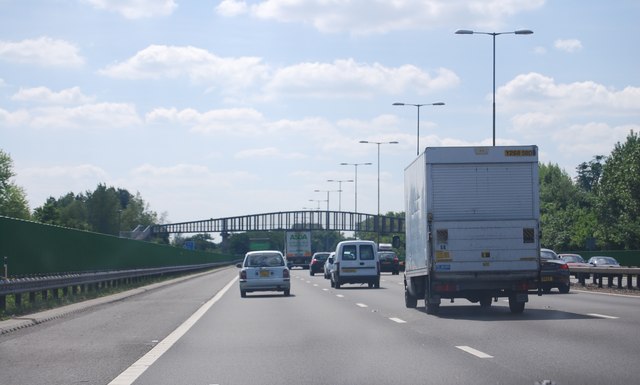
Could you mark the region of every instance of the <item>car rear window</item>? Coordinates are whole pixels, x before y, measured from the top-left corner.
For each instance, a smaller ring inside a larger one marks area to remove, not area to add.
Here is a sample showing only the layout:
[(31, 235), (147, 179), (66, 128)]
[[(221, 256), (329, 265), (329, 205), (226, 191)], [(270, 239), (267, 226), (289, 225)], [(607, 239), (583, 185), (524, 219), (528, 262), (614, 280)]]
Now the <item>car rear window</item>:
[(249, 256), (247, 261), (246, 266), (253, 267), (267, 267), (284, 266), (284, 260), (280, 255), (276, 254), (261, 254)]
[(351, 261), (356, 260), (357, 256), (357, 252), (356, 245), (346, 245), (343, 247), (342, 254), (342, 260), (349, 261)]
[(372, 245), (360, 245), (360, 260), (373, 260), (374, 258), (374, 250)]

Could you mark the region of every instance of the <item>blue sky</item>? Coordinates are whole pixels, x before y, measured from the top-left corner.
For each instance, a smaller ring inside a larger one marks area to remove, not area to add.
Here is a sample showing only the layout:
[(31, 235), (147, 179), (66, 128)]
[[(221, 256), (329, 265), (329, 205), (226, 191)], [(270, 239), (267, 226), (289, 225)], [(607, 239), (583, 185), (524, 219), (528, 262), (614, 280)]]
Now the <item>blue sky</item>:
[(14, 159), (15, 182), (26, 190), (31, 209), (42, 205), (48, 197), (94, 190), (98, 182), (140, 193), (154, 212), (165, 213), (167, 223), (325, 206), (328, 189), (330, 210), (353, 211), (355, 204), (354, 183), (342, 182), (342, 195), (335, 192), (340, 185), (326, 180), (353, 180), (355, 167), (339, 163), (374, 163), (358, 167), (358, 212), (377, 212), (377, 145), (359, 144), (360, 140), (400, 143), (380, 146), (380, 211), (403, 211), (403, 170), (416, 156), (417, 108), (391, 106), (395, 101), (415, 104), (443, 102), (447, 105), (420, 108), (420, 147), (492, 145), (492, 37), (485, 35), (455, 35), (458, 28), (495, 33), (530, 28), (532, 35), (502, 35), (496, 37), (496, 144), (538, 144), (542, 163), (555, 163), (573, 176), (577, 165), (601, 154), (606, 155), (633, 130), (640, 131), (640, 3), (636, 1), (452, 0), (344, 0), (192, 1), (170, 0), (0, 0), (0, 147)]

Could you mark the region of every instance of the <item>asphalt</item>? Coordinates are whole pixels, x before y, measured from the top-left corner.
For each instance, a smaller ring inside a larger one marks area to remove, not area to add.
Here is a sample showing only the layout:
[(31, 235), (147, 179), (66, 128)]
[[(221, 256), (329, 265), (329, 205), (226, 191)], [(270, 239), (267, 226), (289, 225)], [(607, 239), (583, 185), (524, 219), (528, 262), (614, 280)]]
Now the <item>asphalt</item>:
[(144, 286), (137, 288), (101, 297), (71, 304), (59, 307), (36, 313), (14, 317), (8, 320), (0, 321), (0, 335), (36, 325), (63, 317), (72, 314), (84, 311), (97, 306), (118, 301), (156, 289), (200, 276), (210, 274), (219, 269), (215, 269), (204, 272), (177, 278)]

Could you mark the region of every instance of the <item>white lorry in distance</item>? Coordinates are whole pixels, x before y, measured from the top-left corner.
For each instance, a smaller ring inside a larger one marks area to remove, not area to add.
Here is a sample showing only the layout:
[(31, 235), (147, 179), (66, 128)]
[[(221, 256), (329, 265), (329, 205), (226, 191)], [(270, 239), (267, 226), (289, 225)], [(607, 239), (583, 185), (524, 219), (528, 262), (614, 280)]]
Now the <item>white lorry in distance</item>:
[(537, 288), (540, 272), (538, 148), (531, 146), (457, 147), (429, 147), (411, 164), (405, 170), (405, 229), (406, 233), (405, 304), (407, 308), (415, 308), (419, 299), (424, 299), (427, 314), (437, 314), (442, 299), (464, 298), (483, 307), (488, 307), (499, 297), (508, 297), (510, 312), (521, 313), (528, 301), (528, 293)]
[(311, 243), (311, 231), (286, 231), (285, 254), (288, 267), (291, 268), (298, 266), (308, 270), (312, 258)]

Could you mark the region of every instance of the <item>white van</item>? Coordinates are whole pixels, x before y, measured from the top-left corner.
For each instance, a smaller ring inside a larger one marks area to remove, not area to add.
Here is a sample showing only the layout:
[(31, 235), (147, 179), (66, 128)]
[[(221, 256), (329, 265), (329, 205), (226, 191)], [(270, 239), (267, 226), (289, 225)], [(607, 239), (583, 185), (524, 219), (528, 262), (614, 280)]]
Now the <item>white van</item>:
[(334, 262), (330, 272), (331, 287), (338, 289), (342, 284), (349, 283), (367, 283), (370, 289), (371, 287), (380, 288), (380, 268), (377, 251), (377, 246), (375, 242), (363, 240), (350, 240), (338, 243), (334, 257)]

